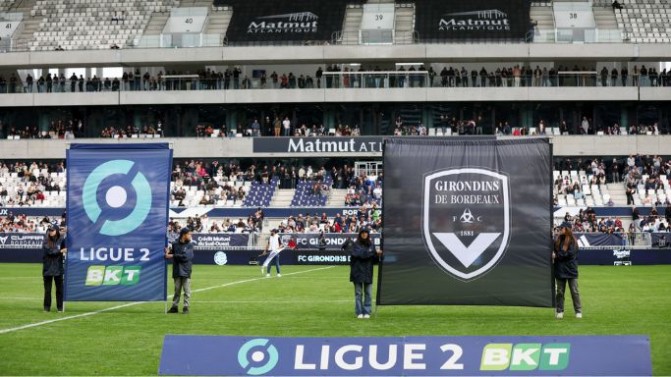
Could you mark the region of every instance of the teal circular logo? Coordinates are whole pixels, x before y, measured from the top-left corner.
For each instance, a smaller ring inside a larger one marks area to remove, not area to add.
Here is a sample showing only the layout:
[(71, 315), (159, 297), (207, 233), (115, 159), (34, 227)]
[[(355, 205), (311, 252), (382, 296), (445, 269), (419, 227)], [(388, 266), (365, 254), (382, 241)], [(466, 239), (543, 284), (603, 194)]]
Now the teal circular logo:
[(269, 343), (268, 339), (259, 338), (248, 341), (239, 349), (238, 356), (239, 365), (246, 371), (247, 375), (257, 376), (259, 375), (263, 375), (271, 371), (277, 364), (279, 359), (279, 355), (276, 347)]
[[(136, 229), (143, 223), (150, 211), (152, 200), (151, 186), (146, 178), (140, 171), (130, 181), (136, 196), (135, 205), (131, 212), (126, 217), (116, 220), (105, 219), (98, 233), (108, 236), (120, 236), (131, 232)], [(103, 180), (113, 175), (128, 175), (135, 163), (128, 160), (111, 160), (96, 167), (88, 176), (85, 181), (82, 193), (82, 199), (85, 212), (89, 219), (94, 223), (98, 222), (103, 211), (98, 202), (98, 188)], [(112, 208), (118, 208), (125, 205), (127, 197), (127, 188), (117, 185), (109, 188), (105, 194), (105, 200), (107, 205)]]

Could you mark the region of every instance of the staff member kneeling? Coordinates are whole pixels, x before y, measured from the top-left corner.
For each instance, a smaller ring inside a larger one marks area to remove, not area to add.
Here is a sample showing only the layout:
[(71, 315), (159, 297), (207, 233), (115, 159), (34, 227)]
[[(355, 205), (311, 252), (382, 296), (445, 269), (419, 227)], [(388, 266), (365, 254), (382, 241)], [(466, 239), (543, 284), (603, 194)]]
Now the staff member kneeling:
[(189, 228), (184, 228), (180, 230), (179, 238), (166, 249), (164, 258), (173, 260), (173, 265), (174, 293), (172, 306), (167, 313), (177, 313), (182, 290), (184, 291), (183, 312), (185, 314), (189, 313), (189, 308), (191, 293), (191, 281), (192, 263), (194, 255), (193, 250), (193, 245), (191, 242), (191, 232)]

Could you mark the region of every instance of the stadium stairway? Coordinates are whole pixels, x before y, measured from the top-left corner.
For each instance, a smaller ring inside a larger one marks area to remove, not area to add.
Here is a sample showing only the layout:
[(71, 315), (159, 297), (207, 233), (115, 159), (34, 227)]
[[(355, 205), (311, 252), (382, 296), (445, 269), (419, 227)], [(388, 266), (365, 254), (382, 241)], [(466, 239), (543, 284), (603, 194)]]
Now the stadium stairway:
[(159, 12), (153, 12), (149, 21), (146, 27), (142, 36), (157, 36), (161, 34), (164, 27), (170, 17), (170, 13), (168, 12), (163, 13)]
[(227, 7), (224, 10), (223, 6), (222, 8), (213, 7), (209, 13), (207, 23), (205, 27), (205, 35), (217, 35), (221, 36), (221, 42), (223, 42), (223, 36), (225, 36), (227, 30), (231, 20), (233, 13), (232, 9)]
[(594, 6), (593, 11), (596, 28), (600, 30), (617, 30), (618, 26), (616, 18), (614, 13), (612, 7)]
[(29, 44), (33, 39), (33, 34), (39, 30), (39, 26), (43, 19), (43, 15), (32, 12), (31, 11), (35, 5), (35, 0), (25, 0), (20, 2), (16, 8), (11, 11), (15, 12), (19, 12), (23, 13), (23, 29), (18, 37), (14, 39), (14, 49), (18, 51), (24, 51), (29, 49)]
[(345, 202), (345, 198), (347, 193), (347, 189), (331, 189), (330, 191), (330, 195), (327, 202), (326, 206), (332, 207), (343, 206)]
[(400, 44), (410, 44), (414, 42), (414, 38), (413, 38), (415, 27), (415, 8), (414, 4), (408, 3), (400, 3), (396, 4), (395, 13), (395, 43)]
[(289, 207), (291, 203), (295, 193), (295, 189), (278, 189), (270, 204), (271, 207)]
[(615, 204), (616, 205), (621, 206), (626, 205), (627, 202), (625, 188), (623, 183), (611, 183), (607, 184), (610, 197)]
[(555, 23), (554, 22), (554, 16), (552, 6), (530, 6), (530, 20), (537, 22), (534, 41), (543, 42), (549, 42), (544, 38), (536, 38), (539, 36), (554, 36)]
[(346, 9), (343, 23), (342, 34), (342, 39), (341, 43), (344, 45), (351, 44), (358, 44), (359, 40), (359, 32), (363, 15), (363, 8), (359, 5), (348, 5)]
[(422, 110), (419, 106), (415, 105), (403, 105), (398, 111), (397, 116), (401, 116), (405, 126), (415, 126), (422, 121)]

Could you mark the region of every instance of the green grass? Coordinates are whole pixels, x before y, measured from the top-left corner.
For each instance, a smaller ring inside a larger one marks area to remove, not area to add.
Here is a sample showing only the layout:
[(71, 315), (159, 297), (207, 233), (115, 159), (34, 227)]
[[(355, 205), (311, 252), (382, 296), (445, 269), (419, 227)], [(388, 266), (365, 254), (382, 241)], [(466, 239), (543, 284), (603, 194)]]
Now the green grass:
[[(348, 281), (348, 267), (284, 266), (282, 278), (263, 279), (255, 266), (194, 266), (193, 290), (216, 287), (193, 295), (191, 315), (165, 315), (163, 303), (142, 303), (96, 314), (0, 334), (0, 375), (156, 375), (164, 334), (202, 334), (268, 336), (386, 336), (419, 335), (589, 335), (642, 334), (651, 336), (653, 368), (655, 375), (671, 375), (671, 266), (600, 267), (582, 266), (580, 284), (585, 318), (579, 321), (570, 315), (562, 321), (553, 320), (552, 309), (505, 307), (434, 306), (425, 307), (413, 306), (381, 307), (370, 321), (357, 320), (353, 314), (353, 291)], [(66, 303), (66, 313), (44, 313), (41, 309), (42, 290), (39, 265), (0, 264), (0, 330), (52, 319), (67, 317), (116, 306), (121, 303)]]

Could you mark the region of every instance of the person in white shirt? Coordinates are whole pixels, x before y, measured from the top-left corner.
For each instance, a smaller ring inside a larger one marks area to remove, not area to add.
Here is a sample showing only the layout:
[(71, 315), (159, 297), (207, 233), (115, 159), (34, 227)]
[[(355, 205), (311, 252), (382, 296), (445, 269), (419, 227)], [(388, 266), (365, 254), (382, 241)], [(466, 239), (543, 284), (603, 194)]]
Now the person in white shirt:
[(266, 273), (266, 277), (270, 277), (271, 267), (271, 263), (274, 261), (276, 269), (277, 277), (281, 277), (280, 268), (280, 263), (279, 256), (280, 252), (284, 249), (284, 245), (281, 243), (279, 235), (277, 229), (272, 229), (271, 234), (269, 238), (268, 245), (266, 252), (270, 253), (262, 265), (261, 272)]
[(290, 133), (291, 122), (288, 117), (285, 117), (285, 118), (282, 123), (283, 129), (283, 136), (288, 136), (292, 135)]

